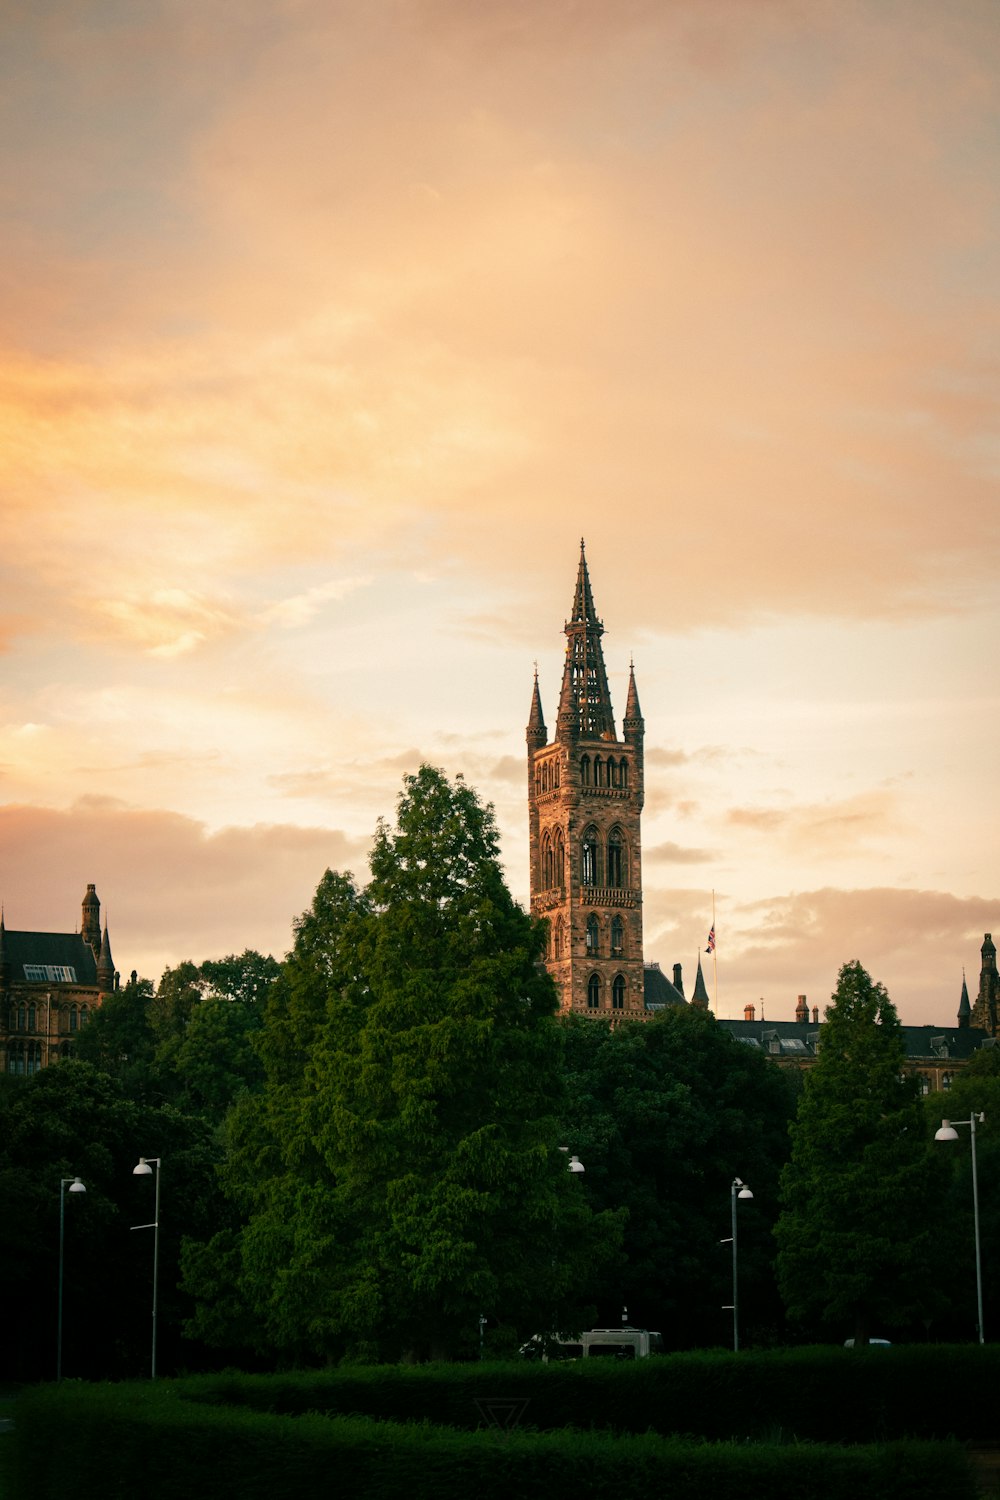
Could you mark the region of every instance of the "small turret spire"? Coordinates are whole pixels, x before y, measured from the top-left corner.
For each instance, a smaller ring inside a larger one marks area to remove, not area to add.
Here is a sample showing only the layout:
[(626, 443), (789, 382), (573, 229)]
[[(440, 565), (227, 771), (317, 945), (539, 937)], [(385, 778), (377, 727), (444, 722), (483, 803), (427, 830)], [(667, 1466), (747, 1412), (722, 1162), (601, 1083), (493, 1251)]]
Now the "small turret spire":
[(107, 920), (105, 920), (101, 945), (97, 965), (97, 979), (102, 992), (110, 992), (114, 987), (115, 970), (111, 952)]
[(529, 720), (526, 732), (529, 747), (540, 748), (547, 743), (547, 733), (541, 704), (537, 666), (536, 662), (534, 673), (534, 679)]
[(690, 1004), (707, 1010), (709, 1006), (709, 997), (703, 975), (700, 951), (697, 962), (697, 974)]

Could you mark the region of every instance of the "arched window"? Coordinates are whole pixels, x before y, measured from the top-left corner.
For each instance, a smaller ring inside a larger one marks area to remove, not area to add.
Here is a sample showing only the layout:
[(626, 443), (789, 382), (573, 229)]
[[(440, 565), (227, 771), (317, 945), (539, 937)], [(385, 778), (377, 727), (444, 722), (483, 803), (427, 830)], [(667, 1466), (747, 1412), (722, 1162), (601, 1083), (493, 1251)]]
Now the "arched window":
[(24, 1048), (24, 1043), (14, 1043), (9, 1046), (8, 1051), (7, 1071), (12, 1074), (23, 1074), (25, 1069)]
[(30, 1075), (40, 1071), (41, 1065), (41, 1047), (39, 1043), (36, 1042), (27, 1044), (27, 1057), (26, 1072)]
[(588, 1008), (597, 1010), (600, 1006), (600, 992), (601, 986), (599, 974), (593, 973), (588, 982)]
[(625, 981), (623, 975), (619, 974), (614, 977), (612, 988), (612, 1008), (616, 1010), (620, 1010), (624, 1008), (625, 991)]
[(946, 1091), (950, 1090), (952, 1083), (952, 1076), (950, 1072), (944, 1072), (941, 1076), (941, 1087), (942, 1091)]
[(34, 1003), (29, 1003), (27, 1018), (27, 1028), (30, 1033), (36, 1031), (36, 1007)]
[(585, 831), (581, 846), (581, 872), (583, 885), (595, 887), (598, 883), (598, 849), (596, 828), (591, 827)]
[(624, 926), (621, 917), (616, 915), (612, 920), (610, 932), (612, 956), (619, 956), (623, 954), (624, 948)]
[(547, 830), (543, 836), (541, 854), (541, 866), (542, 888), (548, 890), (553, 886), (553, 854), (550, 835)]
[(597, 787), (604, 785), (605, 768), (603, 760), (600, 756), (595, 756), (594, 761), (594, 785)]
[(928, 1075), (922, 1073), (918, 1075), (919, 1081), (920, 1094), (925, 1096), (929, 1094), (931, 1085)]
[(78, 1012), (76, 1004), (70, 1006), (69, 1013), (69, 1032), (76, 1032), (78, 1028)]
[(553, 931), (553, 958), (557, 960), (562, 959), (564, 952), (565, 926), (563, 917), (559, 915), (556, 920)]
[(608, 839), (607, 854), (607, 886), (614, 888), (620, 888), (623, 884), (623, 860), (621, 831), (616, 828), (611, 831)]
[(554, 833), (553, 842), (554, 884), (560, 887), (565, 884), (565, 874), (564, 870), (565, 856), (564, 840), (562, 829), (557, 828)]
[(89, 1016), (89, 1006), (85, 1003), (81, 1006), (80, 1015), (80, 1022), (81, 1026), (85, 1025)]
[(584, 755), (581, 759), (580, 765), (581, 781), (582, 785), (588, 787), (591, 785), (591, 763), (589, 755)]
[(541, 768), (536, 766), (535, 773), (535, 793), (536, 797), (540, 795), (542, 789)]
[(26, 1028), (26, 1009), (23, 1003), (18, 1008), (18, 1012), (17, 1029), (23, 1032)]
[(608, 760), (609, 781), (612, 786), (616, 787), (620, 785), (619, 763), (612, 758)]
[(627, 760), (623, 758), (620, 763), (620, 783), (623, 788), (627, 789), (629, 783), (628, 768), (628, 764)]
[(561, 774), (559, 761), (555, 761), (553, 767), (553, 785), (556, 790), (561, 786)]
[(599, 931), (597, 917), (592, 912), (588, 917), (586, 927), (586, 948), (587, 954), (593, 956), (598, 953), (599, 945)]

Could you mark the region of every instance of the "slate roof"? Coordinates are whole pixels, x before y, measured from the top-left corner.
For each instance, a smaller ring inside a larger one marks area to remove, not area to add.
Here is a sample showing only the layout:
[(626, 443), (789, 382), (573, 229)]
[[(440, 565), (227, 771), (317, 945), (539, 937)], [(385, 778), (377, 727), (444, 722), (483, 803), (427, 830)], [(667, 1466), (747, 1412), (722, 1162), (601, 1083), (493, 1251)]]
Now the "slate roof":
[[(3, 958), (8, 965), (11, 984), (26, 982), (25, 965), (70, 968), (75, 972), (76, 983), (86, 986), (97, 987), (96, 955), (81, 934), (43, 933), (5, 929), (3, 936)], [(41, 980), (35, 982), (48, 983), (53, 981)]]
[[(718, 1023), (739, 1041), (759, 1048), (770, 1055), (788, 1058), (808, 1058), (817, 1055), (820, 1027), (810, 1022), (756, 1020), (752, 1021), (719, 1019)], [(984, 1029), (974, 1027), (904, 1026), (902, 1030), (908, 1059), (912, 1062), (937, 1062), (950, 1059), (967, 1060), (985, 1043), (992, 1040)]]
[(654, 962), (646, 962), (644, 966), (644, 1001), (646, 1010), (659, 1010), (671, 1005), (683, 1006), (688, 1003), (680, 992), (661, 970), (659, 964)]

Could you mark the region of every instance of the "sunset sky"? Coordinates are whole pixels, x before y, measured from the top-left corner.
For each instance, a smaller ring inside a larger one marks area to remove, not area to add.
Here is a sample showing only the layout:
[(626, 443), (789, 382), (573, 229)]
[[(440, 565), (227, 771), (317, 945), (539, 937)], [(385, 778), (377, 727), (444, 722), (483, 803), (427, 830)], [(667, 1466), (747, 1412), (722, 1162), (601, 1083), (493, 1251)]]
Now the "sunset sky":
[(764, 1000), (768, 1018), (792, 1019), (797, 993), (823, 1007), (844, 961), (858, 959), (887, 986), (905, 1022), (953, 1024), (965, 967), (974, 996), (983, 932), (1000, 933), (998, 847), (1000, 351), (1000, 9), (991, 0), (397, 0), (9, 0), (0, 32), (0, 644), (0, 892), (8, 928), (72, 929), (87, 882), (97, 883), (118, 967), (157, 980), (165, 965), (257, 948), (282, 956), (326, 866), (364, 871), (370, 834), (422, 759), (463, 775), (496, 806), (510, 886), (527, 900), (526, 726), (535, 660), (551, 728), (582, 535), (619, 723), (633, 657), (648, 745), (644, 853), (646, 958), (692, 970), (716, 908), (720, 1015)]

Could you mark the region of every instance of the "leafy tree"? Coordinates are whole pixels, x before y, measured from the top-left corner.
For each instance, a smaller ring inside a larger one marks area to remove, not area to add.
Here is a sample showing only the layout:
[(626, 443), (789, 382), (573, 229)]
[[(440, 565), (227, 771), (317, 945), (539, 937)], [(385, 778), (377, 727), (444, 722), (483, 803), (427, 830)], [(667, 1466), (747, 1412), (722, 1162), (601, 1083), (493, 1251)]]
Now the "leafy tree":
[(903, 1074), (905, 1046), (897, 1014), (883, 986), (873, 981), (858, 962), (844, 964), (820, 1037), (820, 1053), (815, 1067), (806, 1075), (796, 1120), (791, 1129), (792, 1152), (781, 1179), (782, 1212), (777, 1225), (779, 1283), (790, 1318), (799, 1323), (851, 1329), (857, 1342), (866, 1343), (874, 1326), (898, 1327), (930, 1318), (941, 1306), (935, 1232), (929, 1209), (941, 1193), (943, 1165), (930, 1155), (916, 1080)]
[(348, 1353), (373, 1358), (444, 1356), (473, 1350), (481, 1313), (528, 1331), (572, 1321), (579, 1286), (618, 1238), (615, 1215), (592, 1215), (557, 1146), (562, 1084), (554, 988), (539, 963), (544, 935), (509, 895), (501, 873), (494, 816), (464, 783), (426, 766), (404, 781), (395, 828), (380, 822), (371, 856), (371, 883), (359, 894), (348, 878), (326, 873), (311, 911), (298, 923), (295, 950), (269, 1003), (261, 1049), (268, 1075), (263, 1095), (246, 1101), (230, 1120), (229, 1187), (248, 1215), (241, 1242), (242, 1285), (267, 1337), (289, 1357)]
[[(151, 1107), (125, 1095), (121, 1082), (83, 1061), (68, 1059), (0, 1090), (0, 1274), (5, 1290), (4, 1338), (0, 1342), (0, 1373), (10, 1379), (52, 1378), (55, 1367), (60, 1178), (81, 1176), (87, 1194), (65, 1194), (64, 1370), (68, 1375), (110, 1379), (147, 1373), (150, 1364), (152, 1236), (129, 1229), (153, 1218), (150, 1180), (132, 1176), (138, 1156), (162, 1157), (158, 1364), (165, 1373), (181, 1359), (180, 1323), (190, 1312), (189, 1300), (177, 1291), (179, 1247), (183, 1234), (206, 1236), (225, 1214), (215, 1170), (216, 1153), (207, 1124), (168, 1107)], [(182, 1354), (186, 1364), (198, 1358), (190, 1344)]]
[[(979, 1048), (965, 1067), (955, 1073), (949, 1094), (930, 1094), (923, 1100), (931, 1138), (945, 1116), (953, 1121), (968, 1121), (973, 1113), (985, 1115), (985, 1120), (977, 1120), (976, 1137), (980, 1218), (980, 1237), (983, 1259), (983, 1323), (990, 1338), (1000, 1330), (1000, 1289), (993, 1274), (996, 1247), (1000, 1242), (1000, 1196), (995, 1185), (1000, 1181), (1000, 1048), (992, 1046)], [(941, 1281), (949, 1303), (945, 1316), (934, 1325), (937, 1337), (964, 1339), (976, 1333), (975, 1239), (970, 1128), (958, 1125), (959, 1142), (933, 1145), (932, 1150), (947, 1170), (947, 1187), (934, 1205), (934, 1224), (944, 1261)]]
[(595, 1206), (627, 1208), (623, 1253), (605, 1271), (599, 1312), (603, 1322), (617, 1322), (626, 1306), (631, 1321), (661, 1330), (670, 1346), (728, 1343), (730, 1337), (731, 1259), (721, 1241), (729, 1234), (731, 1182), (737, 1174), (752, 1186), (754, 1201), (740, 1206), (740, 1274), (745, 1338), (770, 1339), (782, 1317), (773, 1280), (771, 1226), (776, 1216), (778, 1176), (788, 1153), (787, 1125), (794, 1108), (794, 1081), (757, 1052), (732, 1039), (709, 1014), (692, 1008), (667, 1009), (649, 1022), (608, 1027), (585, 1017), (565, 1020), (568, 1093), (562, 1134), (585, 1163), (587, 1191)]
[(74, 1039), (74, 1055), (119, 1081), (126, 1093), (137, 1099), (149, 1100), (162, 1095), (162, 1088), (155, 1062), (156, 1039), (149, 1019), (153, 987), (149, 980), (137, 978), (134, 974), (129, 982), (106, 997)]

